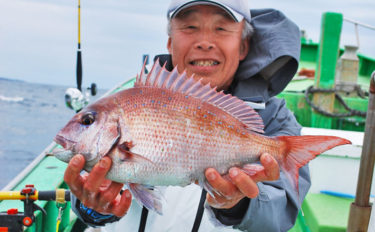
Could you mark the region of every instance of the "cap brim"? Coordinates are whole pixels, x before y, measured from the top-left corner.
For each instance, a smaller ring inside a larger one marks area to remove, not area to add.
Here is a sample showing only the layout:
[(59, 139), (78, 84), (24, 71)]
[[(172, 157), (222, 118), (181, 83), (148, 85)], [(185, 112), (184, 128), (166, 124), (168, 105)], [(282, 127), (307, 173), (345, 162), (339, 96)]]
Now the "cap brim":
[(174, 17), (180, 12), (184, 9), (185, 9), (192, 6), (199, 5), (211, 5), (216, 6), (222, 9), (230, 15), (235, 21), (240, 22), (242, 21), (244, 17), (240, 14), (233, 10), (229, 7), (224, 4), (216, 3), (218, 2), (204, 1), (196, 1), (192, 2), (186, 3), (178, 7), (173, 11), (169, 12), (168, 16), (169, 18), (170, 19)]

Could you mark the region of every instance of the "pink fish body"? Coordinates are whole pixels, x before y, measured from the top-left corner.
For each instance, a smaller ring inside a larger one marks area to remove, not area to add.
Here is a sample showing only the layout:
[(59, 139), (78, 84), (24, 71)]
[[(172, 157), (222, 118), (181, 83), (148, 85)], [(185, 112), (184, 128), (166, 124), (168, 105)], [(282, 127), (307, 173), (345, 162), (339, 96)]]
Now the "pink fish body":
[[(266, 152), (272, 155), (293, 184), (298, 190), (298, 169), (319, 154), (336, 146), (351, 143), (347, 140), (332, 136), (292, 136), (268, 137), (263, 135), (263, 124), (259, 114), (243, 101), (195, 81), (192, 77), (188, 78), (184, 74), (179, 74), (175, 68), (171, 73), (159, 66), (157, 61), (148, 75), (141, 74), (137, 79), (134, 88), (124, 90), (93, 103), (76, 115), (56, 136), (55, 141), (74, 154), (83, 154), (87, 160), (86, 167), (88, 171), (105, 155), (111, 156), (113, 163), (108, 178), (118, 182), (129, 183), (133, 193), (147, 207), (160, 212), (162, 207), (153, 199), (151, 205), (145, 198), (143, 185), (153, 186), (172, 185), (184, 186), (197, 181), (211, 193), (212, 190), (205, 180), (204, 171), (211, 166), (224, 175), (233, 166), (241, 167), (246, 164), (258, 161), (261, 154)], [(56, 156), (67, 162), (69, 158)]]

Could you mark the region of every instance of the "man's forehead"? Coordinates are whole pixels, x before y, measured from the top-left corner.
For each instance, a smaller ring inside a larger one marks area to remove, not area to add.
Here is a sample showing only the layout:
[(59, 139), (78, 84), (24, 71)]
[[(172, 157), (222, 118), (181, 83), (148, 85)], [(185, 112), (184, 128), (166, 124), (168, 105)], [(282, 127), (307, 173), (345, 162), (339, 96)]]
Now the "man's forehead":
[(205, 10), (207, 10), (213, 14), (213, 15), (217, 15), (222, 16), (227, 19), (234, 21), (234, 20), (226, 11), (221, 8), (217, 6), (209, 5), (195, 5), (197, 6), (192, 6), (182, 10), (175, 16), (176, 18), (183, 19), (188, 17), (196, 13), (200, 13), (204, 11)]

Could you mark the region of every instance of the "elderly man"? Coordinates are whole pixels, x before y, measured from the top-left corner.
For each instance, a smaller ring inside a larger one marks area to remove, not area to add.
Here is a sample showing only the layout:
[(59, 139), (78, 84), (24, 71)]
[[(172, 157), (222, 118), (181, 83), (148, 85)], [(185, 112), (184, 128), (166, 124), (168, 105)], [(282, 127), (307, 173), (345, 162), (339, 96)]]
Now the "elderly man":
[[(288, 135), (299, 135), (300, 127), (292, 113), (286, 109), (284, 101), (273, 97), (284, 89), (297, 70), (300, 44), (298, 28), (278, 11), (272, 10), (252, 10), (250, 15), (246, 0), (230, 0), (198, 1), (172, 0), (168, 10), (169, 23), (167, 48), (170, 54), (158, 56), (161, 65), (167, 62), (167, 70), (177, 66), (180, 73), (186, 70), (187, 74), (210, 84), (247, 102), (258, 111), (264, 122), (266, 136)], [(286, 231), (293, 226), (301, 203), (310, 185), (308, 167), (301, 167), (299, 181), (299, 199), (279, 168), (277, 163), (269, 154), (262, 154), (260, 161), (263, 167), (255, 166), (256, 174), (252, 176), (247, 175), (238, 168), (234, 167), (229, 170), (229, 179), (222, 177), (214, 168), (208, 168), (205, 173), (207, 180), (221, 195), (210, 196), (198, 186), (193, 184), (186, 187), (168, 187), (163, 190), (167, 203), (162, 216), (131, 203), (131, 195), (129, 190), (120, 191), (124, 185), (104, 179), (111, 165), (111, 159), (105, 156), (88, 175), (80, 176), (84, 163), (84, 156), (77, 156), (71, 160), (65, 173), (65, 180), (74, 195), (72, 206), (76, 213), (90, 226), (101, 226), (107, 224), (108, 231), (220, 231), (234, 230), (261, 231)]]

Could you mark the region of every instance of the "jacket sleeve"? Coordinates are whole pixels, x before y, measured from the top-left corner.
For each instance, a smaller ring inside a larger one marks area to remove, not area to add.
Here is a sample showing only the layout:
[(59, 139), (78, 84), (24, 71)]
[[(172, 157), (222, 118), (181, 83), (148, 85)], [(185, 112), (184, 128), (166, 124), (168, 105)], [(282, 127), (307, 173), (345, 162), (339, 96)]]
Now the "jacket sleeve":
[(76, 195), (71, 194), (71, 207), (73, 211), (81, 221), (85, 223), (87, 225), (93, 227), (98, 227), (103, 226), (109, 223), (115, 222), (122, 219), (114, 215), (104, 215), (99, 213), (92, 209), (86, 207), (74, 196)]
[[(294, 224), (303, 200), (307, 193), (310, 187), (310, 177), (308, 165), (306, 165), (299, 170), (299, 199), (293, 187), (289, 182), (283, 172), (280, 172), (280, 177), (278, 181), (261, 182), (257, 183), (259, 189), (259, 193), (257, 197), (253, 199), (246, 198), (241, 201), (231, 209), (224, 210), (212, 209), (216, 217), (223, 225), (233, 225), (235, 228), (246, 231), (265, 231), (263, 232), (288, 231)], [(265, 132), (268, 136), (291, 135), (300, 135), (301, 126), (297, 122), (294, 116), (285, 106), (285, 101), (278, 99), (272, 99), (265, 111), (259, 112), (263, 119), (265, 124)]]

